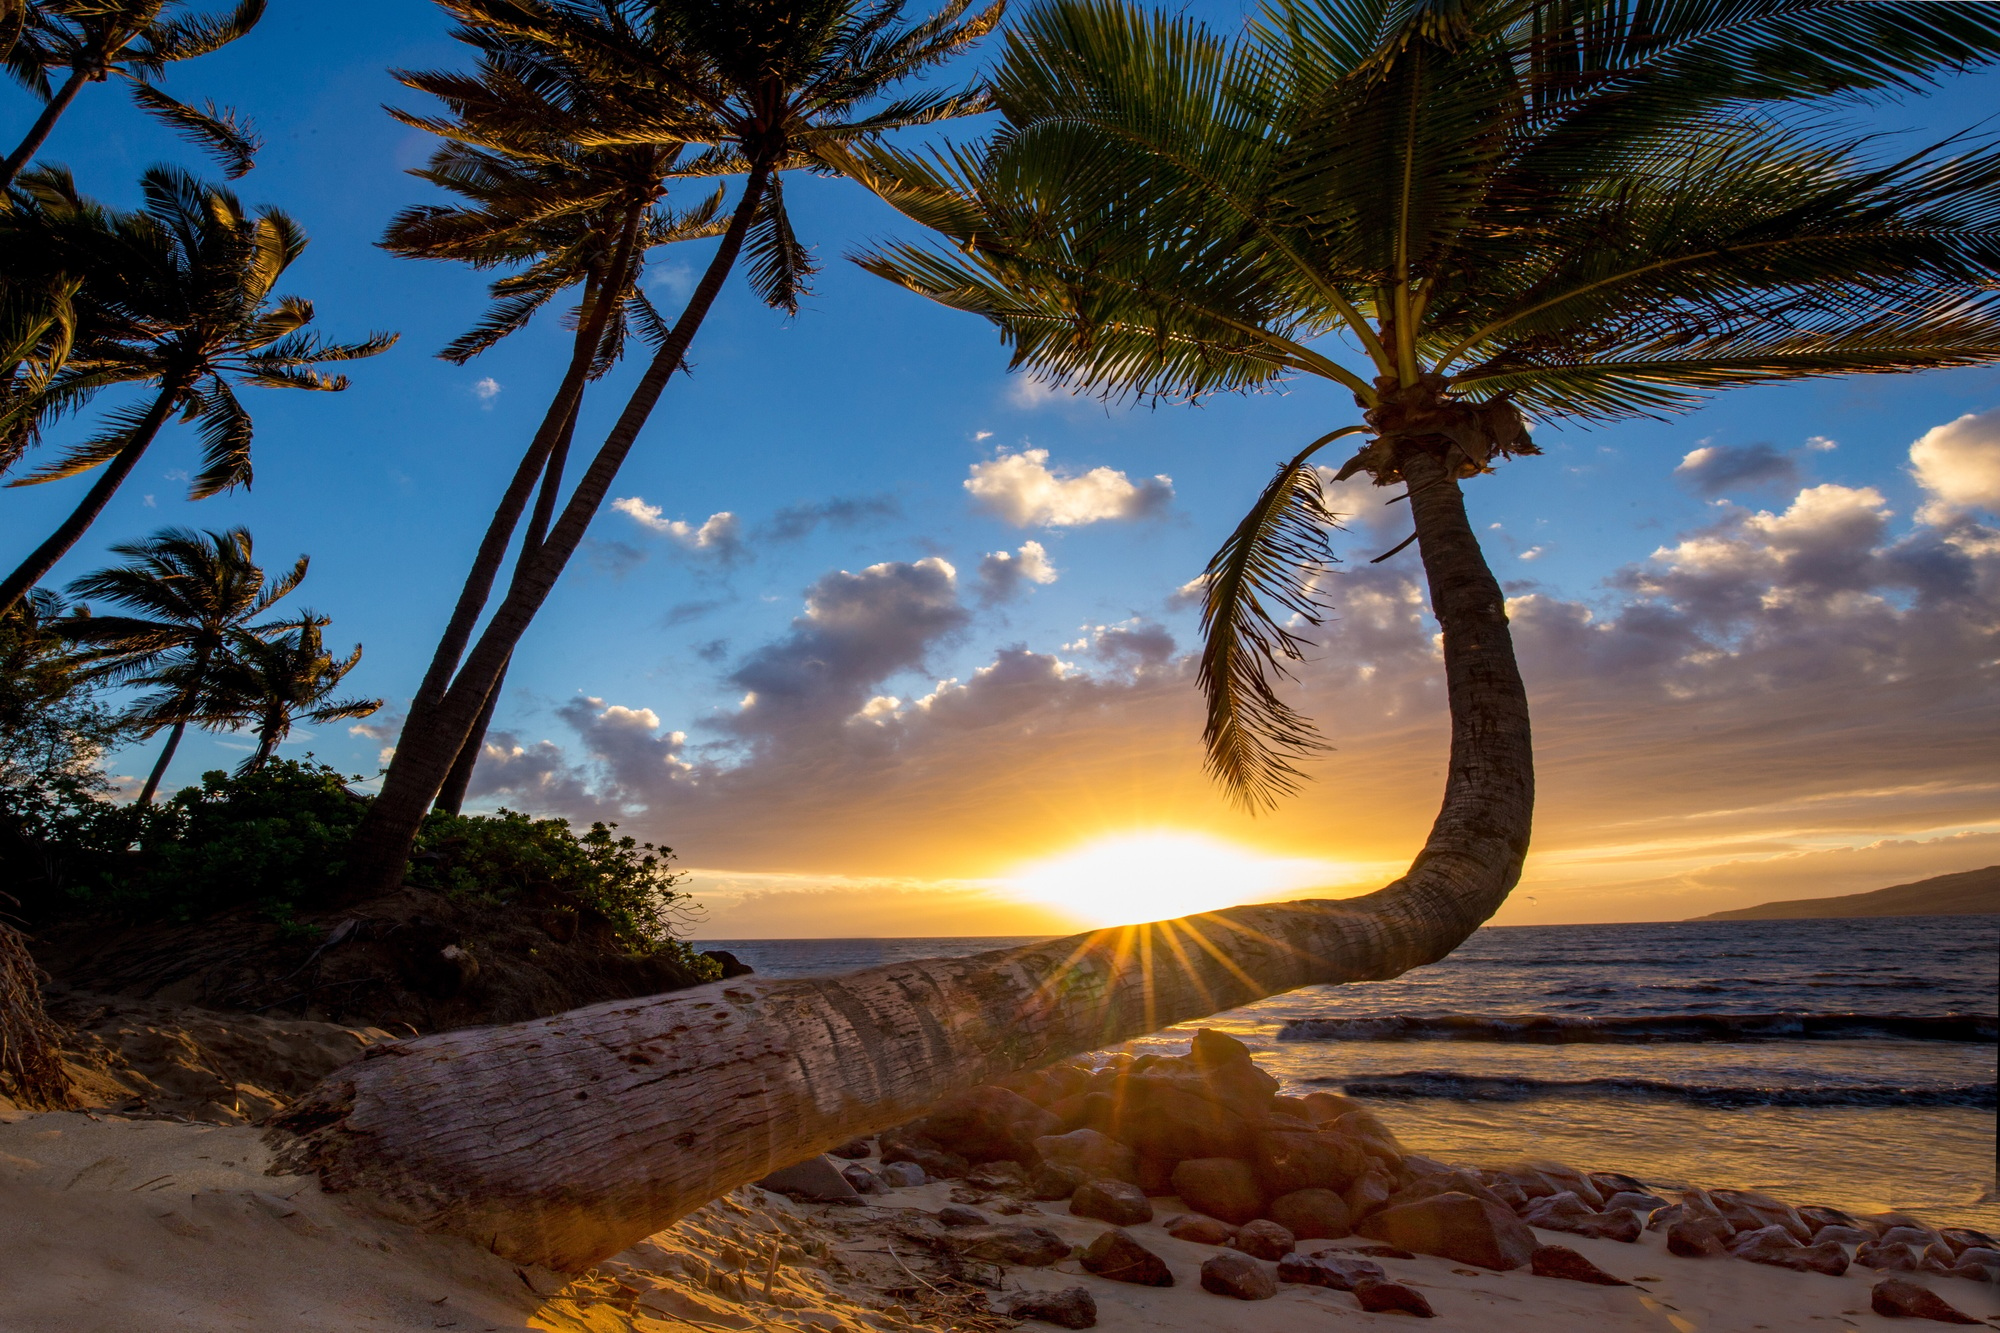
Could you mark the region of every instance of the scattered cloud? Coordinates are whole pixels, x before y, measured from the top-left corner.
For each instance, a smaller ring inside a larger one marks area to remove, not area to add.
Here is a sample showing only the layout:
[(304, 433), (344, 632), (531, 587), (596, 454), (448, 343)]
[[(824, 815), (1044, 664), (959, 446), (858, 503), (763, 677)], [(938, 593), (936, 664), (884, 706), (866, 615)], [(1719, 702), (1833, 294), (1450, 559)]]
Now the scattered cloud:
[(157, 508), (156, 498), (154, 494), (148, 493), (143, 496), (143, 503), (146, 508)]
[(503, 390), (503, 386), (492, 376), (480, 378), (472, 387), (472, 392), (480, 401), (484, 410), (491, 410), (494, 401)]
[(789, 541), (803, 538), (822, 525), (839, 529), (853, 529), (900, 516), (902, 507), (893, 495), (878, 495), (859, 497), (839, 497), (785, 507), (775, 513), (760, 535), (771, 541)]
[(1546, 548), (1540, 545), (1536, 545), (1520, 552), (1517, 558), (1523, 561), (1534, 561), (1546, 553)]
[(671, 606), (662, 617), (660, 623), (662, 628), (671, 628), (702, 617), (728, 604), (725, 599), (712, 599), (684, 601)]
[(1047, 586), (1057, 581), (1058, 573), (1041, 543), (1030, 539), (1013, 553), (1003, 550), (989, 553), (980, 560), (976, 573), (982, 602), (992, 604), (1011, 600), (1022, 594), (1030, 584)]
[(347, 729), (348, 734), (378, 742), (377, 763), (386, 768), (394, 756), (398, 739), (407, 718), (406, 712), (400, 708), (393, 711), (385, 709), (374, 714), (368, 719), (352, 723)]
[(676, 519), (666, 519), (660, 506), (649, 504), (640, 497), (634, 496), (614, 500), (611, 507), (629, 517), (646, 529), (669, 538), (685, 549), (710, 554), (723, 563), (732, 564), (746, 557), (749, 551), (742, 539), (740, 522), (731, 511), (719, 511), (698, 526)]
[(1974, 509), (2000, 514), (2000, 407), (1983, 413), (1967, 414), (1950, 423), (1932, 428), (1910, 446), (1913, 477), (1929, 496), (1918, 516), (1921, 522), (1943, 524)]
[(696, 282), (696, 276), (692, 267), (684, 262), (670, 260), (653, 266), (644, 278), (644, 285), (651, 290), (663, 292), (675, 299), (684, 299), (691, 294)]
[[(1698, 494), (1714, 498), (1732, 490), (1796, 487), (1804, 476), (1798, 459), (1792, 453), (1780, 450), (1767, 442), (1741, 446), (1704, 445), (1688, 452), (1674, 474)], [(1808, 449), (1817, 448), (1815, 442), (1808, 442)]]
[(1152, 518), (1165, 512), (1173, 497), (1172, 480), (1163, 474), (1134, 483), (1124, 472), (1101, 466), (1079, 475), (1049, 467), (1047, 449), (1029, 449), (1013, 454), (1003, 452), (992, 460), (974, 464), (963, 487), (989, 512), (1015, 526), (1069, 527), (1109, 520)]
[(989, 430), (981, 430), (975, 432), (972, 438), (975, 443), (984, 441), (993, 437), (994, 432)]

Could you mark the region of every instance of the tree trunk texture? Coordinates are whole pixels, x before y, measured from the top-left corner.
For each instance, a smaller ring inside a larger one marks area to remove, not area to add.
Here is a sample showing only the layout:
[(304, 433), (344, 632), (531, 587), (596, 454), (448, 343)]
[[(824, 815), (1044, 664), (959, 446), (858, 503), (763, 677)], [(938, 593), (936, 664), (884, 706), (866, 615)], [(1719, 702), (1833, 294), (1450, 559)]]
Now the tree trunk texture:
[(47, 140), (56, 124), (89, 79), (81, 72), (73, 70), (69, 77), (44, 107), (18, 146), (0, 165), (0, 190), (10, 186)]
[(963, 958), (900, 963), (824, 980), (734, 980), (651, 998), (602, 1004), (523, 1024), (443, 1033), (379, 1048), (331, 1077), (278, 1119), (272, 1134), (291, 1170), (315, 1170), (329, 1189), (356, 1192), (395, 1218), (472, 1237), (510, 1259), (574, 1271), (616, 1253), (725, 1191), (843, 1141), (909, 1120), (948, 1093), (1305, 985), (1387, 979), (1444, 957), (1497, 909), (1518, 879), (1529, 839), (1533, 778), (1527, 709), (1498, 588), (1466, 519), (1459, 487), (1432, 453), (1405, 462), (1434, 609), (1442, 625), (1452, 724), (1450, 768), (1442, 807), (1425, 845), (1404, 877), (1366, 897), (1242, 907)]
[(134, 803), (136, 807), (143, 808), (151, 803), (160, 785), (183, 736), (187, 723), (183, 720), (175, 723), (171, 729), (165, 746)]

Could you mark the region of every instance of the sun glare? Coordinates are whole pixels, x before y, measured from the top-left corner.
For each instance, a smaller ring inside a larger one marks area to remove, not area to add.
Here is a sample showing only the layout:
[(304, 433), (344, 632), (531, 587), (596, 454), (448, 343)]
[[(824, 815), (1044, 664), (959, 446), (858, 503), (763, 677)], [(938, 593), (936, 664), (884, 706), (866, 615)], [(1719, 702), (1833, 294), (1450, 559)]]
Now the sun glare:
[(1141, 831), (1104, 838), (1055, 857), (1022, 867), (1006, 879), (1020, 897), (1059, 909), (1089, 925), (1115, 925), (1160, 920), (1260, 899), (1315, 885), (1338, 884), (1348, 878), (1339, 864), (1324, 861), (1274, 858), (1203, 835), (1168, 831)]

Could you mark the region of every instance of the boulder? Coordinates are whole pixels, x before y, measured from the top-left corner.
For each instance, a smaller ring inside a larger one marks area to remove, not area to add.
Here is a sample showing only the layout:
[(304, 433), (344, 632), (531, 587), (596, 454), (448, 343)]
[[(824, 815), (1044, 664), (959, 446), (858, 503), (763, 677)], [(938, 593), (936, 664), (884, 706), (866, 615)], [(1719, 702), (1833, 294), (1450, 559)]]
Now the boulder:
[(1030, 1175), (1025, 1189), (1030, 1198), (1043, 1201), (1057, 1201), (1067, 1198), (1088, 1179), (1078, 1168), (1045, 1162)]
[(1282, 1282), (1317, 1286), (1350, 1291), (1356, 1282), (1365, 1279), (1382, 1279), (1386, 1274), (1381, 1265), (1365, 1258), (1325, 1252), (1309, 1255), (1296, 1252), (1283, 1256), (1278, 1262), (1277, 1277)]
[(1518, 1215), (1530, 1225), (1553, 1229), (1566, 1229), (1563, 1224), (1593, 1217), (1597, 1211), (1572, 1191), (1563, 1191), (1533, 1199)]
[(1072, 1064), (1064, 1063), (1011, 1076), (998, 1081), (998, 1085), (1016, 1093), (1046, 1108), (1063, 1099), (1087, 1089), (1094, 1071)]
[(1193, 1214), (1171, 1219), (1162, 1228), (1171, 1236), (1187, 1242), (1209, 1245), (1225, 1245), (1236, 1233), (1236, 1228), (1214, 1218)]
[(1637, 1241), (1645, 1227), (1637, 1212), (1625, 1209), (1597, 1211), (1592, 1209), (1570, 1190), (1532, 1201), (1520, 1214), (1521, 1219), (1532, 1226), (1595, 1238), (1616, 1240), (1629, 1243)]
[[(1508, 1201), (1487, 1186), (1483, 1178), (1465, 1170), (1449, 1168), (1440, 1172), (1420, 1174), (1402, 1189), (1391, 1195), (1387, 1202), (1388, 1206), (1395, 1206), (1442, 1193), (1453, 1192), (1468, 1194), (1517, 1211)], [(1548, 1201), (1536, 1200), (1528, 1206), (1532, 1207)]]
[[(1214, 1029), (1199, 1029), (1191, 1042), (1188, 1059), (1198, 1067), (1214, 1068), (1252, 1061), (1250, 1048), (1239, 1040)], [(1276, 1083), (1273, 1079), (1272, 1093), (1276, 1092)]]
[(871, 1155), (873, 1148), (868, 1139), (857, 1139), (828, 1150), (830, 1155), (850, 1160), (864, 1159)]
[(948, 1230), (942, 1240), (961, 1256), (995, 1263), (1034, 1267), (1050, 1266), (1069, 1256), (1070, 1247), (1058, 1234), (1046, 1228), (1022, 1225), (989, 1225)]
[(1637, 1212), (1643, 1217), (1649, 1217), (1655, 1210), (1668, 1206), (1666, 1199), (1649, 1193), (1636, 1191), (1621, 1191), (1608, 1196), (1603, 1206), (1603, 1212), (1621, 1209)]
[(771, 1174), (756, 1182), (760, 1187), (776, 1192), (822, 1202), (856, 1198), (858, 1192), (833, 1163), (823, 1156), (815, 1156)]
[(1263, 1212), (1264, 1196), (1249, 1163), (1229, 1157), (1207, 1157), (1181, 1161), (1172, 1172), (1171, 1183), (1174, 1193), (1192, 1208), (1237, 1225), (1249, 1222)]
[(1271, 1108), (1273, 1116), (1284, 1115), (1307, 1122), (1316, 1128), (1321, 1117), (1311, 1114), (1311, 1110), (1305, 1098), (1280, 1094), (1272, 1099)]
[(1021, 1163), (1013, 1160), (1001, 1159), (986, 1162), (969, 1170), (964, 1178), (967, 1184), (976, 1188), (994, 1191), (1024, 1188), (1029, 1174)]
[(1369, 1312), (1390, 1312), (1403, 1313), (1422, 1318), (1435, 1318), (1435, 1311), (1421, 1293), (1402, 1283), (1381, 1279), (1363, 1279), (1355, 1284), (1352, 1290), (1362, 1310)]
[(1293, 1250), (1297, 1239), (1289, 1229), (1271, 1220), (1257, 1219), (1242, 1226), (1228, 1243), (1231, 1248), (1259, 1259), (1275, 1261)]
[(1852, 1257), (1856, 1265), (1880, 1271), (1912, 1272), (1921, 1271), (1921, 1254), (1915, 1247), (1903, 1243), (1885, 1242), (1877, 1240), (1859, 1246)]
[(1099, 1235), (1083, 1253), (1079, 1261), (1085, 1270), (1105, 1279), (1139, 1285), (1166, 1287), (1174, 1285), (1174, 1279), (1164, 1260), (1143, 1246), (1126, 1231), (1114, 1227)]
[(1106, 1221), (1116, 1226), (1140, 1225), (1152, 1220), (1155, 1211), (1148, 1199), (1137, 1187), (1122, 1180), (1100, 1179), (1090, 1181), (1076, 1189), (1070, 1200), (1070, 1212), (1074, 1215)]
[(1801, 1246), (1786, 1227), (1775, 1224), (1738, 1234), (1730, 1244), (1730, 1252), (1740, 1259), (1801, 1271), (1818, 1272), (1838, 1277), (1846, 1271), (1849, 1261), (1842, 1247), (1836, 1242)]
[(1567, 1191), (1575, 1194), (1594, 1210), (1601, 1209), (1604, 1203), (1604, 1195), (1587, 1175), (1573, 1168), (1554, 1163), (1533, 1163), (1530, 1168), (1552, 1187), (1555, 1193)]
[(1798, 1213), (1788, 1205), (1768, 1196), (1749, 1191), (1714, 1190), (1707, 1192), (1718, 1211), (1740, 1232), (1760, 1229), (1773, 1225), (1782, 1226), (1793, 1239), (1803, 1244), (1811, 1242), (1812, 1229)]
[(1140, 1156), (1137, 1160), (1136, 1182), (1141, 1190), (1150, 1197), (1166, 1196), (1174, 1194), (1172, 1177), (1177, 1161), (1151, 1156)]
[(934, 1140), (938, 1145), (975, 1163), (1008, 1160), (1023, 1162), (1035, 1160), (1034, 1139), (1059, 1132), (1060, 1122), (1054, 1114), (1014, 1092), (996, 1085), (983, 1085), (947, 1097), (908, 1127), (913, 1133)]
[(1939, 1235), (1954, 1247), (1955, 1252), (1961, 1252), (1968, 1248), (1979, 1248), (2000, 1251), (2000, 1243), (1985, 1233), (1972, 1228), (1956, 1227), (1940, 1228)]
[(1043, 1136), (1035, 1140), (1033, 1146), (1044, 1164), (1076, 1167), (1088, 1179), (1114, 1179), (1137, 1185), (1137, 1156), (1131, 1148), (1094, 1129), (1084, 1128), (1063, 1134)]
[(1795, 1210), (1799, 1215), (1816, 1233), (1818, 1229), (1828, 1225), (1857, 1226), (1856, 1221), (1853, 1216), (1841, 1210), (1823, 1206), (1799, 1206)]
[(882, 1161), (885, 1165), (908, 1162), (921, 1167), (926, 1176), (941, 1179), (960, 1179), (970, 1170), (970, 1163), (964, 1156), (947, 1150), (929, 1137), (898, 1130), (885, 1132), (879, 1139)]
[(857, 1164), (842, 1168), (841, 1173), (857, 1195), (877, 1195), (889, 1192), (891, 1185), (866, 1167)]
[(1528, 1195), (1514, 1179), (1502, 1172), (1490, 1171), (1481, 1173), (1481, 1179), (1491, 1194), (1518, 1213), (1531, 1202)]
[(1444, 1193), (1411, 1203), (1385, 1209), (1363, 1220), (1358, 1229), (1361, 1234), (1410, 1251), (1435, 1255), (1494, 1270), (1509, 1270), (1527, 1265), (1538, 1243), (1529, 1227), (1500, 1204), (1459, 1193)]
[(1202, 1265), (1200, 1279), (1203, 1289), (1216, 1294), (1243, 1300), (1271, 1299), (1277, 1293), (1277, 1282), (1270, 1270), (1245, 1253), (1224, 1252), (1207, 1259)]
[(1100, 1128), (1110, 1122), (1114, 1108), (1113, 1098), (1103, 1092), (1086, 1091), (1057, 1100), (1047, 1108), (1057, 1121), (1057, 1134), (1071, 1132), (1079, 1128), (1092, 1127)]
[(1912, 1246), (1920, 1252), (1941, 1238), (1938, 1234), (1926, 1228), (1908, 1225), (1897, 1225), (1889, 1228), (1880, 1234), (1878, 1240), (1889, 1243), (1899, 1243)]
[(893, 1188), (911, 1188), (923, 1185), (928, 1180), (925, 1168), (913, 1161), (900, 1160), (884, 1164), (877, 1174), (884, 1183)]
[(1350, 1097), (1330, 1092), (1317, 1091), (1296, 1099), (1301, 1105), (1299, 1109), (1293, 1112), (1322, 1125), (1329, 1124), (1350, 1113), (1359, 1112), (1367, 1113), (1366, 1105)]
[(1871, 1243), (1873, 1238), (1867, 1231), (1850, 1225), (1834, 1223), (1820, 1226), (1813, 1234), (1813, 1243), (1821, 1243), (1829, 1240), (1843, 1245), (1862, 1246)]
[(1667, 1231), (1667, 1249), (1675, 1256), (1696, 1258), (1722, 1256), (1728, 1253), (1729, 1231), (1726, 1224), (1713, 1218), (1685, 1218), (1672, 1224)]
[(1312, 1188), (1343, 1191), (1367, 1172), (1371, 1160), (1357, 1141), (1341, 1135), (1313, 1132), (1274, 1131), (1257, 1136), (1252, 1160), (1260, 1184), (1270, 1197)]
[(1360, 1219), (1382, 1208), (1394, 1192), (1393, 1182), (1385, 1170), (1375, 1167), (1343, 1192), (1343, 1200), (1348, 1207), (1351, 1224), (1358, 1224)]
[(1013, 1319), (1038, 1321), (1069, 1329), (1085, 1329), (1094, 1327), (1097, 1321), (1097, 1307), (1092, 1293), (1085, 1287), (1077, 1286), (1055, 1291), (1028, 1292), (1014, 1297), (1003, 1312)]
[(1298, 1239), (1339, 1239), (1352, 1233), (1349, 1211), (1341, 1196), (1328, 1189), (1309, 1188), (1286, 1194), (1272, 1201), (1267, 1211), (1271, 1220), (1286, 1228)]
[(1923, 1251), (1920, 1257), (1920, 1266), (1922, 1271), (1944, 1274), (1950, 1274), (1958, 1262), (1957, 1256), (1948, 1243), (1940, 1240), (1933, 1243)]
[(1982, 1246), (1970, 1246), (1960, 1252), (1951, 1271), (1951, 1275), (1991, 1283), (2000, 1283), (2000, 1250)]
[(1611, 1172), (1588, 1172), (1585, 1176), (1604, 1198), (1605, 1206), (1609, 1207), (1611, 1198), (1621, 1192), (1646, 1193), (1645, 1183), (1626, 1174)]
[(1537, 1247), (1531, 1258), (1531, 1272), (1537, 1276), (1582, 1282), (1600, 1285), (1631, 1285), (1607, 1273), (1578, 1252), (1562, 1245), (1545, 1245)]
[(1930, 1290), (1907, 1279), (1892, 1277), (1877, 1281), (1871, 1292), (1871, 1307), (1876, 1314), (1891, 1318), (1919, 1318), (1955, 1324), (1973, 1324), (1981, 1322), (1960, 1311)]
[(948, 1205), (938, 1211), (937, 1218), (940, 1224), (947, 1228), (954, 1228), (991, 1225), (990, 1219), (983, 1214), (974, 1209), (960, 1205)]
[[(1253, 1147), (1261, 1122), (1253, 1102), (1231, 1098), (1232, 1089), (1195, 1078), (1160, 1075), (1127, 1077), (1112, 1105), (1108, 1123), (1094, 1125), (1142, 1155), (1175, 1160), (1220, 1156), (1248, 1157)], [(1212, 1070), (1209, 1077), (1222, 1082)]]

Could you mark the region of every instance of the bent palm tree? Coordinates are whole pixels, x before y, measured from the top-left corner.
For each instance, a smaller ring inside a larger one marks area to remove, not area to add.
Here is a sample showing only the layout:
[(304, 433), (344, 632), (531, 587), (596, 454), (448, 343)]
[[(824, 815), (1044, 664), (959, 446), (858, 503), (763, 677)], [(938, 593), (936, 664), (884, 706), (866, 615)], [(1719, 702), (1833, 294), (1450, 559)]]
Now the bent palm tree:
[(334, 343), (306, 330), (314, 318), (313, 304), (299, 297), (274, 295), (274, 286), (308, 243), (294, 221), (274, 208), (248, 214), (234, 195), (171, 168), (155, 167), (142, 177), (143, 209), (128, 214), (84, 202), (56, 200), (48, 210), (46, 263), (51, 271), (80, 275), (97, 322), (87, 354), (72, 353), (49, 392), (57, 396), (76, 385), (147, 384), (149, 396), (113, 413), (107, 429), (11, 486), (60, 480), (102, 467), (99, 478), (67, 519), (0, 584), (0, 611), (11, 605), (52, 568), (97, 517), (173, 414), (198, 424), (203, 460), (189, 487), (191, 498), (204, 498), (251, 482), (253, 425), (230, 383), (334, 392), (347, 388), (346, 376), (322, 374), (316, 366), (376, 355), (395, 343), (395, 334), (375, 334), (358, 343)]
[[(56, 124), (86, 84), (118, 77), (127, 80), (134, 101), (143, 111), (216, 156), (231, 180), (249, 171), (261, 142), (234, 111), (209, 103), (198, 109), (167, 95), (155, 82), (170, 64), (208, 54), (245, 35), (263, 15), (266, 0), (242, 0), (228, 16), (171, 14), (180, 0), (34, 0), (2, 62), (17, 81), (45, 100), (44, 108), (17, 147), (0, 164), (0, 189), (12, 182), (45, 143)], [(54, 87), (49, 76), (54, 71), (65, 72), (61, 87)]]
[(281, 631), (285, 625), (246, 630), (247, 624), (295, 589), (307, 573), (309, 559), (301, 555), (290, 570), (271, 580), (255, 562), (251, 533), (240, 527), (218, 533), (168, 527), (146, 539), (110, 548), (128, 562), (94, 571), (69, 584), (70, 595), (108, 602), (128, 614), (76, 616), (61, 622), (65, 637), (82, 649), (80, 656), (91, 676), (156, 690), (128, 710), (127, 721), (149, 739), (165, 728), (169, 736), (136, 801), (140, 807), (151, 803), (189, 723), (203, 723), (216, 715), (215, 698), (229, 666), (232, 647), (243, 636), (257, 638)]
[(255, 772), (268, 761), (298, 721), (321, 723), (367, 717), (382, 708), (382, 699), (334, 699), (329, 696), (358, 664), (364, 652), (359, 644), (346, 658), (336, 659), (325, 649), (321, 632), (330, 619), (307, 611), (292, 622), (268, 627), (263, 632), (237, 631), (214, 695), (213, 716), (250, 724), (257, 738), (257, 748), (238, 771)]
[[(289, 1158), (405, 1217), (478, 1236), (505, 1254), (574, 1268), (618, 1249), (725, 1189), (848, 1137), (892, 1125), (955, 1089), (1303, 985), (1390, 977), (1445, 956), (1498, 907), (1517, 880), (1530, 835), (1533, 779), (1528, 714), (1500, 595), (1466, 519), (1459, 482), (1529, 448), (1516, 402), (1546, 414), (1607, 416), (1674, 405), (1703, 389), (1793, 375), (1961, 364), (2000, 357), (1991, 225), (1997, 166), (1989, 152), (1863, 168), (1840, 150), (1753, 122), (1756, 104), (1914, 82), (2000, 46), (2000, 16), (1966, 6), (1749, 0), (1731, 6), (1495, 3), (1419, 6), (1300, 0), (1272, 7), (1238, 50), (1193, 25), (1102, 3), (1046, 6), (1014, 33), (992, 87), (1004, 120), (991, 144), (928, 162), (871, 151), (845, 163), (954, 247), (893, 249), (870, 266), (998, 324), (1021, 364), (1098, 391), (1182, 395), (1323, 375), (1360, 398), (1370, 440), (1348, 466), (1406, 484), (1444, 647), (1452, 748), (1441, 812), (1406, 875), (1366, 898), (1238, 908), (969, 958), (902, 964), (819, 981), (736, 982), (499, 1029), (438, 1035), (341, 1071), (287, 1114)], [(1314, 741), (1266, 675), (1296, 651), (1283, 608), (1313, 610), (1301, 569), (1321, 559), (1324, 512), (1310, 450), (1285, 465), (1213, 566), (1207, 663), (1212, 767), (1247, 800), (1281, 794)], [(1373, 372), (1358, 375), (1313, 344), (1342, 330)]]

